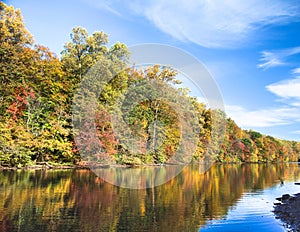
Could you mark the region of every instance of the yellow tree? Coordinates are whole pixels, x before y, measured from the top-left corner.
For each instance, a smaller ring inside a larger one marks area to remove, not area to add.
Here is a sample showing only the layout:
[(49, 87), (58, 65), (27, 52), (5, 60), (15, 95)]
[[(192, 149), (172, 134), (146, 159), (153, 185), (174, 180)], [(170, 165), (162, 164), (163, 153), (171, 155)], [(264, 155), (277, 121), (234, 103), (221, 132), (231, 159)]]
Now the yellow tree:
[(25, 27), (24, 25), (23, 18), (19, 9), (14, 9), (14, 7), (12, 6), (8, 6), (2, 2), (0, 2), (0, 43), (7, 43), (13, 45), (29, 45), (33, 44), (33, 37)]

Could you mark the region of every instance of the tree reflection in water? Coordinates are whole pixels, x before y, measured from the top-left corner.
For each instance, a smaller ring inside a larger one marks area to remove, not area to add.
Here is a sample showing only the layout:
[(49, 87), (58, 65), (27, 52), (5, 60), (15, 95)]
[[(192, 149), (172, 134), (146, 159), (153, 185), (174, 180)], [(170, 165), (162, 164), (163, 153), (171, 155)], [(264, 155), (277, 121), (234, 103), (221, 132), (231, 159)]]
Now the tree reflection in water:
[(176, 177), (164, 184), (156, 187), (144, 189), (131, 189), (121, 188), (110, 184), (97, 177), (94, 173), (88, 170), (70, 170), (0, 171), (0, 231), (81, 231), (196, 231), (210, 219), (219, 219), (224, 217), (245, 191), (258, 191), (278, 183), (290, 176), (300, 176), (298, 164), (231, 164), (229, 165), (215, 165), (205, 173), (201, 173), (201, 167), (194, 165), (189, 165)]

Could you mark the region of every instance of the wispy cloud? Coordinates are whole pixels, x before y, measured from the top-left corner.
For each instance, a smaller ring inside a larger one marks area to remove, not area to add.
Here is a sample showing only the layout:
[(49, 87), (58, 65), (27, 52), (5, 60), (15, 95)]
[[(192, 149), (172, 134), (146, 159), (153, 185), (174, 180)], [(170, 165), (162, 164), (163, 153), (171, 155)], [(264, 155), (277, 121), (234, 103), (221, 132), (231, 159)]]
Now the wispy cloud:
[[(119, 11), (117, 6), (114, 3), (114, 1), (104, 0), (97, 1), (91, 0), (81, 0), (81, 1), (99, 9), (105, 10), (108, 11), (113, 14), (119, 17), (122, 17), (122, 15)], [(116, 2), (117, 4), (117, 1)]]
[[(245, 1), (237, 0), (215, 0), (211, 1), (207, 0), (146, 0), (142, 1), (134, 0), (130, 1), (110, 0), (104, 0), (92, 2), (102, 2), (99, 6), (112, 12), (118, 16), (121, 12), (128, 15), (133, 14), (141, 16), (146, 18), (162, 31), (182, 41), (190, 41), (205, 47), (235, 47), (241, 45), (252, 36), (256, 30), (267, 25), (272, 25), (280, 23), (285, 23), (291, 20), (299, 20), (300, 8), (296, 2), (292, 0), (263, 0), (249, 0)], [(82, 0), (90, 2), (93, 0)]]
[(266, 69), (271, 67), (280, 66), (285, 64), (281, 59), (281, 57), (278, 57), (275, 53), (264, 51), (262, 53), (262, 57), (260, 58), (261, 64), (258, 64), (258, 68)]
[(243, 128), (248, 128), (271, 127), (291, 124), (299, 118), (300, 113), (300, 109), (295, 107), (275, 108), (252, 110), (252, 111), (244, 108), (240, 106), (232, 105), (226, 105), (226, 114), (237, 122), (237, 124)]
[(252, 33), (263, 26), (286, 22), (300, 15), (299, 7), (294, 1), (268, 0), (250, 0), (246, 1), (234, 0), (216, 0), (212, 1), (204, 0), (175, 0), (171, 1), (167, 0), (151, 0), (139, 1), (135, 0), (130, 2), (130, 6), (137, 14), (142, 15), (152, 22), (162, 31), (178, 39), (190, 41), (205, 47), (233, 47), (240, 45), (252, 35)]
[(292, 74), (300, 74), (300, 67), (296, 68), (292, 70)]
[[(294, 77), (295, 78), (287, 79), (265, 86), (267, 90), (275, 95), (279, 98), (278, 100), (281, 104), (277, 109), (261, 110), (258, 112), (263, 118), (263, 122), (271, 126), (290, 124), (295, 130), (295, 127), (299, 127), (300, 117), (300, 78), (299, 74), (300, 72), (300, 68), (294, 68), (291, 72)], [(281, 50), (281, 54), (285, 54), (280, 57), (286, 57), (300, 52), (300, 47), (296, 47), (291, 49)], [(300, 130), (296, 130), (294, 131), (290, 131), (289, 134), (300, 134)], [(284, 132), (287, 133), (287, 131)]]
[[(300, 68), (297, 68), (291, 71), (294, 74), (294, 78), (289, 79), (274, 83), (266, 86), (266, 89), (270, 92), (276, 95), (279, 99), (280, 104), (276, 107), (272, 107), (261, 109), (250, 110), (240, 106), (232, 105), (225, 106), (227, 115), (232, 118), (243, 128), (251, 129), (252, 128), (271, 128), (276, 126), (293, 125), (298, 125), (300, 121), (300, 76), (298, 75), (300, 72)], [(296, 49), (290, 49), (280, 54), (294, 54), (299, 47)], [(288, 132), (291, 134), (300, 134), (300, 130)]]
[(281, 98), (288, 99), (293, 99), (300, 100), (300, 77), (297, 77), (297, 78), (286, 80), (268, 85), (266, 88), (269, 91)]
[[(273, 67), (284, 65), (288, 64), (287, 63), (286, 61), (288, 57), (295, 55), (300, 53), (300, 46), (298, 46), (296, 47), (273, 51), (265, 51), (261, 52), (261, 57), (260, 59), (261, 63), (257, 65), (258, 68), (267, 69)], [(300, 68), (293, 70), (300, 73)]]

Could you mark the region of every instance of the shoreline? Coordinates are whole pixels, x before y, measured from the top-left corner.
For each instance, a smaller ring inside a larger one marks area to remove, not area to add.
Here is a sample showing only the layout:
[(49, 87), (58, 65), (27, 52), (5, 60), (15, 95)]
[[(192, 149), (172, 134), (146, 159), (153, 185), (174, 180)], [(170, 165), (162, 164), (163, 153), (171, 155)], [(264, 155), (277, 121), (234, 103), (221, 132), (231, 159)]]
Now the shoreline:
[[(299, 222), (300, 214), (300, 193), (296, 193), (298, 194), (288, 195), (290, 194), (285, 194), (280, 197), (276, 198), (277, 202), (274, 203), (274, 210), (273, 212), (275, 216), (275, 218), (280, 220), (286, 228), (290, 231), (296, 231), (294, 232), (300, 231), (300, 220)], [(300, 185), (300, 183), (293, 183), (296, 185)]]
[(176, 163), (153, 164), (106, 164), (108, 165), (102, 164), (82, 164), (84, 165), (76, 164), (71, 165), (69, 164), (50, 164), (47, 162), (39, 162), (37, 163), (38, 164), (19, 167), (14, 167), (4, 166), (0, 165), (0, 171), (3, 170), (34, 170), (45, 169), (49, 170), (54, 169), (52, 170), (61, 169), (81, 169), (102, 168), (115, 167), (124, 168), (128, 168), (149, 167), (153, 167), (151, 166), (158, 167), (162, 166), (183, 165), (187, 165), (189, 164), (180, 163), (176, 164)]
[[(17, 166), (13, 167), (0, 165), (0, 171), (5, 170), (38, 170), (43, 169), (47, 170), (72, 169), (81, 169), (102, 168), (107, 168), (111, 167), (120, 168), (130, 168), (151, 167), (172, 166), (178, 165), (199, 164), (208, 164), (209, 162), (207, 163), (203, 161), (192, 161), (194, 162), (186, 163), (174, 163), (152, 164), (101, 164), (86, 164), (88, 163), (82, 164), (61, 164), (57, 163), (39, 162), (33, 165), (18, 167)], [(284, 163), (299, 164), (300, 166), (300, 162), (221, 162), (214, 162), (212, 163), (216, 165), (231, 164), (237, 164), (241, 165), (250, 164), (279, 164)]]

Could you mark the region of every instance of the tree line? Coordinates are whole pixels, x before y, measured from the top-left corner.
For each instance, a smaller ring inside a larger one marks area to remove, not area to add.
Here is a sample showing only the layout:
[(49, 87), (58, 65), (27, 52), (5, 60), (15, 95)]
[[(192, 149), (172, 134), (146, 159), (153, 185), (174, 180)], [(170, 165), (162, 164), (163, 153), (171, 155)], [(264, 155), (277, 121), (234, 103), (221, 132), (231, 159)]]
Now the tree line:
[[(160, 65), (155, 65), (144, 68), (128, 67), (129, 52), (126, 45), (118, 42), (108, 47), (108, 35), (102, 31), (91, 34), (83, 27), (74, 27), (70, 35), (70, 41), (66, 43), (60, 59), (46, 47), (34, 43), (33, 37), (25, 27), (20, 10), (0, 2), (0, 70), (1, 76), (0, 95), (0, 165), (5, 166), (18, 167), (30, 165), (40, 161), (56, 163), (84, 164), (86, 161), (99, 162), (108, 157), (116, 163), (123, 164), (135, 164), (164, 163), (178, 153), (183, 154), (193, 151), (193, 160), (203, 160), (209, 157), (218, 162), (262, 162), (299, 161), (300, 146), (299, 142), (282, 140), (253, 131), (242, 130), (232, 119), (226, 117), (224, 112), (209, 109), (194, 97), (189, 96), (187, 89), (180, 88), (176, 70)], [(92, 112), (93, 121), (74, 112), (74, 98), (78, 98), (77, 103), (80, 107), (85, 104), (83, 96), (91, 93), (77, 91), (86, 76), (98, 63), (104, 75), (112, 75), (111, 70), (117, 67), (122, 67), (104, 86), (101, 79), (93, 83), (85, 83), (95, 88), (101, 88)], [(215, 140), (223, 131), (212, 131), (213, 117), (227, 122), (221, 146)], [(185, 133), (194, 135), (181, 142), (182, 132), (180, 125), (180, 116), (194, 123)], [(120, 124), (117, 135), (112, 120), (112, 114), (117, 121), (123, 120), (127, 125)], [(76, 119), (85, 129), (95, 127), (95, 134), (91, 130), (75, 131)], [(136, 153), (131, 152), (130, 143), (139, 146)], [(93, 158), (87, 160), (82, 157), (83, 150)], [(125, 102), (133, 102), (137, 99), (143, 99), (133, 106)], [(175, 101), (181, 105), (180, 109), (174, 110)], [(157, 88), (148, 88), (147, 83), (153, 83)], [(163, 94), (169, 104), (159, 98)]]

